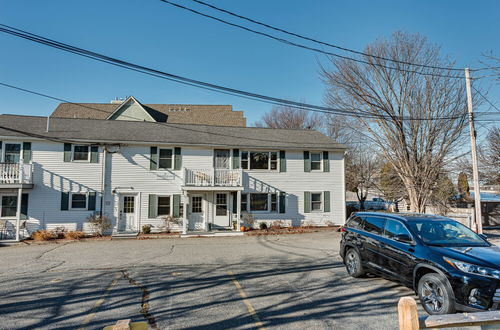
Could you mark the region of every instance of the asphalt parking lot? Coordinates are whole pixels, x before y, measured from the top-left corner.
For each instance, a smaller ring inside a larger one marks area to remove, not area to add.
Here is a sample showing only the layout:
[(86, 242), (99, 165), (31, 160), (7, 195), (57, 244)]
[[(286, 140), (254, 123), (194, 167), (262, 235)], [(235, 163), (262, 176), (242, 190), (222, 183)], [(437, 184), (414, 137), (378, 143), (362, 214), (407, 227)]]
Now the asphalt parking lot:
[(327, 328), (350, 329), (396, 329), (398, 325), (396, 305), (400, 297), (413, 294), (410, 290), (380, 278), (353, 279), (348, 277), (338, 254), (340, 234), (333, 231), (308, 234), (271, 236), (138, 240), (95, 241), (40, 245), (19, 245), (0, 248), (0, 329), (66, 329), (71, 328), (98, 329), (122, 319), (130, 318), (134, 321), (148, 321), (151, 328), (168, 329), (222, 329), (226, 328), (249, 329), (257, 328), (276, 329), (316, 329)]

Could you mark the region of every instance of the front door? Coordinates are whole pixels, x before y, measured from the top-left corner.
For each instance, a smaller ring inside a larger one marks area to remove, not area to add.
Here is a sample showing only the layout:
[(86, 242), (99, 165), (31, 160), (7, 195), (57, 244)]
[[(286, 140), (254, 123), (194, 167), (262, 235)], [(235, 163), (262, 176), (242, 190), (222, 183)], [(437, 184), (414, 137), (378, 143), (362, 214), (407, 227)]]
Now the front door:
[(204, 230), (203, 222), (204, 224), (204, 202), (203, 195), (191, 195), (190, 199), (189, 226), (189, 230)]
[(215, 209), (214, 226), (219, 227), (230, 227), (229, 206), (229, 194), (225, 192), (223, 193), (215, 193)]
[(136, 224), (136, 195), (129, 195), (123, 194), (125, 195), (121, 195), (121, 199), (120, 203), (121, 207), (120, 212), (120, 222), (118, 228), (119, 231), (137, 231)]

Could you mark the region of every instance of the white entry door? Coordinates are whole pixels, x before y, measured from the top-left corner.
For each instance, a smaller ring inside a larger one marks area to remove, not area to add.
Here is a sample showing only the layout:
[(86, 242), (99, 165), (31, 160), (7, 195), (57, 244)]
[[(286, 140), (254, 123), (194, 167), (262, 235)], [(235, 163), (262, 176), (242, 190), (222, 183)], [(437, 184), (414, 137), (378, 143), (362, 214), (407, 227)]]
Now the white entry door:
[(189, 230), (204, 230), (204, 200), (203, 195), (191, 195), (190, 199), (189, 226)]
[(118, 229), (120, 231), (137, 231), (136, 222), (136, 195), (131, 195), (123, 194), (120, 199), (120, 203), (121, 207), (120, 212), (120, 221)]
[(225, 192), (223, 193), (215, 193), (215, 209), (214, 226), (225, 227), (230, 227), (229, 200), (229, 194)]

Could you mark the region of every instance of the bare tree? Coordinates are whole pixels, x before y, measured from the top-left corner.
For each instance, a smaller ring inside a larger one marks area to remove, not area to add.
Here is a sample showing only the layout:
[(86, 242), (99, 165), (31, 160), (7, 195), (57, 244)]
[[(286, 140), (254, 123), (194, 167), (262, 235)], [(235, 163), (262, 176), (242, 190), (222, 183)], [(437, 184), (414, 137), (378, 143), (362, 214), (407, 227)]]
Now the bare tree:
[(374, 153), (368, 152), (354, 152), (350, 151), (345, 157), (346, 190), (356, 192), (360, 207), (360, 211), (365, 209), (364, 204), (367, 198), (369, 191), (376, 188), (376, 183), (377, 175), (380, 169), (380, 162)]
[(485, 148), (480, 150), (480, 161), (482, 164), (484, 169), (485, 183), (493, 185), (500, 185), (500, 127), (493, 127), (488, 134)]
[(275, 106), (271, 111), (266, 113), (262, 116), (261, 120), (256, 122), (254, 126), (261, 127), (278, 128), (301, 129), (310, 129), (321, 130), (323, 127), (323, 118), (322, 114), (316, 112), (312, 112), (288, 106)]
[(405, 187), (400, 177), (393, 167), (391, 163), (387, 162), (383, 164), (380, 170), (380, 175), (378, 179), (378, 186), (384, 197), (386, 201), (394, 203), (396, 212), (399, 212), (399, 202), (403, 201), (407, 196), (407, 192)]
[[(450, 67), (454, 64), (440, 57), (439, 48), (420, 36), (396, 31), (390, 40), (379, 40), (366, 47), (364, 52), (378, 57), (365, 56), (361, 59), (369, 64), (331, 57), (332, 69), (322, 68), (322, 75), (328, 88), (326, 96), (327, 103), (333, 106), (348, 109), (357, 113), (357, 120), (362, 124), (364, 133), (370, 136), (386, 160), (390, 162), (403, 182), (407, 191), (412, 211), (423, 212), (427, 201), (444, 165), (449, 157), (459, 149), (466, 124), (466, 111), (465, 88), (463, 79), (453, 79), (454, 71), (412, 66), (404, 62), (418, 63), (429, 66)], [(390, 58), (401, 62), (389, 62), (381, 58)], [(422, 120), (411, 120), (407, 118), (418, 118)]]

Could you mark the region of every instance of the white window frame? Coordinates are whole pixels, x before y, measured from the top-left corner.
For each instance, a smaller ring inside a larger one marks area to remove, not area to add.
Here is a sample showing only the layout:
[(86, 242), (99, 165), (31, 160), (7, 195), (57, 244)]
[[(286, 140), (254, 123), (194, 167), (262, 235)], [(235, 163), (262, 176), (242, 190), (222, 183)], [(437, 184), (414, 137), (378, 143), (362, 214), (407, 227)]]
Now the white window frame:
[[(311, 171), (318, 172), (322, 172), (323, 170), (323, 153), (320, 151), (310, 151), (310, 165)], [(312, 160), (312, 154), (319, 154), (320, 158), (319, 162), (320, 164), (320, 168), (318, 169), (313, 169), (312, 166), (313, 161)]]
[(20, 142), (13, 142), (5, 141), (1, 143), (4, 144), (0, 147), (2, 147), (2, 156), (1, 154), (2, 162), (6, 163), (5, 162), (6, 150), (6, 145), (9, 144), (16, 144), (20, 146), (20, 150), (19, 159), (22, 160), (23, 158), (23, 144)]
[[(324, 212), (324, 207), (323, 192), (316, 191), (318, 192), (311, 192), (310, 204), (310, 208), (311, 212), (317, 213), (321, 213)], [(313, 207), (313, 200), (312, 195), (315, 194), (319, 194), (320, 196), (320, 202), (319, 200), (321, 206), (320, 210), (314, 210)]]
[[(4, 196), (7, 197), (16, 197), (17, 199), (17, 195), (9, 194), (1, 194), (0, 197), (0, 216), (4, 219), (15, 219), (17, 214), (13, 216), (1, 216), (1, 212), (3, 211), (3, 206), (2, 201)], [(17, 205), (16, 207), (16, 214), (17, 212)]]
[[(250, 212), (249, 209), (249, 197), (250, 193), (241, 193), (240, 208), (241, 212)], [(242, 205), (244, 201), (246, 207), (244, 210), (241, 206), (241, 203)]]
[[(157, 150), (157, 165), (156, 167), (158, 171), (164, 171), (173, 170), (174, 166), (175, 158), (174, 152), (174, 148), (164, 147), (158, 147)], [(171, 166), (168, 168), (160, 168), (160, 154), (161, 150), (170, 150), (171, 152)]]
[[(72, 147), (71, 156), (72, 162), (78, 162), (85, 163), (90, 162), (91, 158), (91, 147), (90, 145), (80, 144), (73, 144)], [(75, 160), (75, 147), (86, 147), (88, 148), (87, 155), (87, 159), (85, 160)]]
[[(264, 171), (275, 172), (279, 172), (280, 164), (279, 151), (273, 150), (268, 151), (264, 150), (241, 150), (240, 153), (240, 166), (243, 170), (254, 171)], [(267, 153), (268, 155), (268, 168), (266, 169), (251, 169), (251, 155), (252, 151), (254, 153)], [(276, 169), (271, 169), (271, 156), (272, 152), (276, 154)], [(248, 154), (247, 163), (248, 163), (246, 168), (242, 166), (243, 159), (242, 154), (246, 152)]]
[[(69, 201), (68, 210), (79, 211), (87, 211), (88, 209), (89, 200), (89, 196), (88, 192), (70, 192), (69, 195)], [(72, 204), (73, 202), (73, 195), (85, 195), (85, 208), (73, 208)]]
[[(171, 195), (157, 195), (156, 198), (156, 208), (157, 218), (160, 218), (166, 216), (172, 216), (173, 210), (173, 196)], [(159, 198), (162, 197), (169, 197), (169, 214), (164, 214), (160, 215), (159, 212)]]
[[(275, 192), (267, 192), (269, 193), (263, 192), (245, 192), (242, 194), (246, 194), (247, 198), (247, 210), (241, 210), (242, 212), (257, 213), (279, 213), (279, 193)], [(254, 194), (266, 194), (267, 196), (267, 210), (252, 210), (251, 207), (251, 195), (253, 195)], [(271, 195), (273, 194), (277, 195), (276, 196), (276, 210), (273, 211), (271, 206), (272, 200)]]

